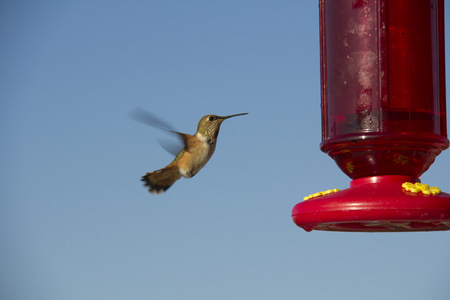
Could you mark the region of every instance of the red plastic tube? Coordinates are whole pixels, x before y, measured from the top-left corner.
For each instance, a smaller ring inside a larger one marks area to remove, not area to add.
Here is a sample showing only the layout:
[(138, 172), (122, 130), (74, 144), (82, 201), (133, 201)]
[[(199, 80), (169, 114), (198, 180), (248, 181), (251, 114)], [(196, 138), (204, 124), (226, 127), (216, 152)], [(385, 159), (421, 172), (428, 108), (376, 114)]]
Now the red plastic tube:
[(405, 175), (418, 177), (429, 168), (438, 154), (449, 146), (446, 129), (444, 35), (443, 1), (435, 0), (328, 0), (320, 3), (321, 29), (322, 119), (322, 137), (321, 150), (330, 155), (346, 175), (353, 179), (370, 176), (387, 175)]

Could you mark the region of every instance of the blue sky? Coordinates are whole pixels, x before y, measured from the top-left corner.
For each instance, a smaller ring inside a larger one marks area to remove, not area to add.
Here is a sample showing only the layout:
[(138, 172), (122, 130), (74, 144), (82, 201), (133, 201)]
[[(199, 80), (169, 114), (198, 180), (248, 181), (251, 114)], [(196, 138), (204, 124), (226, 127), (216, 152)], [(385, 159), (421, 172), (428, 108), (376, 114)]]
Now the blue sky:
[[(318, 147), (321, 140), (318, 1), (2, 1), (0, 5), (0, 121), (1, 154), (0, 225), (0, 295), (2, 299), (57, 299), (61, 300), (118, 299), (342, 299), (424, 299), (445, 300), (450, 296), (450, 238), (447, 232), (411, 233), (365, 233), (305, 232), (294, 225), (290, 216), (293, 206), (308, 194), (332, 188), (347, 189), (350, 181)], [(127, 115), (134, 107), (141, 107), (163, 118), (181, 132), (194, 133), (199, 119), (207, 114), (225, 115), (246, 112), (250, 115), (224, 121), (215, 154), (205, 168), (192, 179), (181, 179), (163, 195), (150, 195), (141, 185), (140, 178), (144, 173), (164, 167), (173, 158), (156, 142), (160, 138), (170, 138), (160, 131), (133, 121)], [(444, 151), (421, 179), (425, 182), (449, 191), (450, 151)]]

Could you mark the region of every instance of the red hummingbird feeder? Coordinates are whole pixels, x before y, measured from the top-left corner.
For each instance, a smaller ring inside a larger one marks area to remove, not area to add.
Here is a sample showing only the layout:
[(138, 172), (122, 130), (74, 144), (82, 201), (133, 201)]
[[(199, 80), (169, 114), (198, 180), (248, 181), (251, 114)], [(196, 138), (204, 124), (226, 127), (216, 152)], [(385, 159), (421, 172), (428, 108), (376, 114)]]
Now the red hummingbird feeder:
[(420, 182), (419, 178), (430, 166), (438, 155), (449, 146), (446, 127), (444, 35), (444, 0), (320, 0), (322, 139), (321, 150), (331, 156), (343, 172), (351, 178), (350, 188), (340, 191), (332, 190), (311, 196), (294, 207), (292, 216), (295, 223), (307, 231), (316, 230), (374, 232), (423, 231), (450, 230), (450, 195)]

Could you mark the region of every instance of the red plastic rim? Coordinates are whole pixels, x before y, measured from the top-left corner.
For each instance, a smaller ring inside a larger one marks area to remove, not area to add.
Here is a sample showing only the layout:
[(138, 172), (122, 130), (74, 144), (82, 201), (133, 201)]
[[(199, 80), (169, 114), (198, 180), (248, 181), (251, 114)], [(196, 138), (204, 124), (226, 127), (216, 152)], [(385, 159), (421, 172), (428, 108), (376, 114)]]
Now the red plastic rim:
[(357, 179), (352, 181), (349, 188), (341, 191), (305, 201), (298, 204), (293, 208), (292, 215), (294, 223), (307, 231), (316, 230), (362, 232), (398, 232), (450, 230), (450, 194), (442, 193), (434, 196), (408, 192), (401, 187), (404, 182), (420, 182), (419, 179), (409, 176), (387, 175), (385, 176), (376, 176)]

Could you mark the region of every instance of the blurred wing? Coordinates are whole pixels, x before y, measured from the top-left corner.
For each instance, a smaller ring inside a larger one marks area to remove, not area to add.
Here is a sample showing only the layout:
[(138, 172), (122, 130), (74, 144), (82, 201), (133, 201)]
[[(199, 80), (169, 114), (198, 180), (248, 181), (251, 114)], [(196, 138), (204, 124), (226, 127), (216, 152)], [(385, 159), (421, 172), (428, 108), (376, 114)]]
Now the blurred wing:
[(159, 141), (159, 143), (162, 147), (164, 149), (175, 156), (185, 147), (186, 141), (189, 135), (175, 131), (173, 127), (167, 122), (144, 110), (140, 108), (135, 108), (130, 112), (129, 116), (136, 121), (140, 122), (153, 127), (169, 132), (178, 136), (178, 138), (182, 140), (182, 143), (177, 143), (165, 141)]
[(134, 120), (145, 124), (153, 127), (167, 131), (174, 132), (174, 128), (167, 122), (144, 110), (140, 108), (134, 108), (129, 114), (130, 118), (134, 119)]
[(183, 143), (180, 141), (176, 142), (172, 140), (162, 139), (158, 139), (158, 142), (163, 149), (172, 154), (175, 156), (178, 155), (178, 154), (184, 147)]

